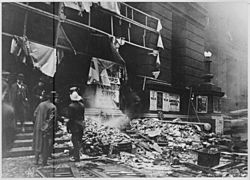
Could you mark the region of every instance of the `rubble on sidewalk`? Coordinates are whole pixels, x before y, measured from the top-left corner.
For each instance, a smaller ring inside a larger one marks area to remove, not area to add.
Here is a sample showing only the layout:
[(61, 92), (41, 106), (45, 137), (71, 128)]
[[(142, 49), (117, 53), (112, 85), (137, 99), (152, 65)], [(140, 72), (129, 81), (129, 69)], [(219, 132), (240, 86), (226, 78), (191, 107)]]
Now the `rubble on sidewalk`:
[[(78, 176), (83, 177), (175, 177), (246, 177), (248, 169), (247, 164), (247, 154), (237, 154), (232, 152), (233, 140), (228, 136), (205, 132), (200, 126), (193, 124), (183, 124), (176, 122), (166, 122), (153, 118), (135, 119), (130, 122), (130, 129), (126, 130), (127, 134), (123, 132), (119, 129), (114, 127), (110, 127), (98, 122), (95, 118), (87, 118), (85, 131), (83, 136), (81, 156), (81, 162), (75, 164), (76, 168), (79, 172)], [(57, 142), (62, 142), (64, 147), (71, 147), (70, 135), (67, 132), (65, 125), (60, 124), (60, 129), (57, 133)], [(70, 156), (70, 149), (63, 152), (54, 154), (55, 158), (59, 158), (65, 156)], [(116, 169), (120, 166), (130, 168), (134, 171), (124, 170), (120, 171)], [(60, 174), (63, 176), (70, 176), (70, 174)], [(56, 144), (55, 146), (60, 147)]]

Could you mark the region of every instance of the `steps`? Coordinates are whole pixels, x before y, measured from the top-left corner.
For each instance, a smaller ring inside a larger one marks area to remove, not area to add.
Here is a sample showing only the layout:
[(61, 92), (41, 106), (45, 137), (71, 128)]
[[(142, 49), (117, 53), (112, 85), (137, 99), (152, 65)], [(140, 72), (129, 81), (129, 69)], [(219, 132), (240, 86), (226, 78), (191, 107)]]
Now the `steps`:
[(29, 156), (34, 155), (34, 153), (32, 149), (33, 135), (33, 122), (29, 121), (24, 123), (25, 132), (21, 132), (21, 129), (20, 122), (17, 123), (17, 133), (11, 149), (5, 154), (4, 153), (3, 157), (14, 157)]
[(7, 153), (6, 157), (14, 157), (29, 156), (34, 155), (34, 152), (32, 150), (32, 146), (29, 146), (25, 147), (15, 147), (11, 148), (11, 150)]
[(108, 114), (106, 115), (120, 116), (124, 115), (120, 109), (108, 109), (92, 108), (85, 108), (85, 115), (88, 116), (96, 116), (100, 115), (101, 112)]
[(21, 140), (17, 139), (14, 141), (13, 148), (26, 147), (31, 147), (32, 145), (32, 139), (23, 139)]

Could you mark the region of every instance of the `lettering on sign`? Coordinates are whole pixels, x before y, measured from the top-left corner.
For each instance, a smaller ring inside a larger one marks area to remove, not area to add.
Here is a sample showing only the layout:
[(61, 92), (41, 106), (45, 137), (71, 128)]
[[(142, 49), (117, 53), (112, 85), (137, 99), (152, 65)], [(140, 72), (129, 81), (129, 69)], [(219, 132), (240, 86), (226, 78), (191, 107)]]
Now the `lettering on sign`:
[(180, 111), (180, 96), (177, 94), (175, 94), (169, 93), (169, 111), (177, 112)]
[(163, 111), (164, 111), (168, 112), (170, 108), (169, 105), (170, 105), (169, 102), (169, 94), (167, 93), (163, 93)]
[(165, 112), (171, 111), (176, 112), (180, 111), (180, 96), (177, 94), (173, 94), (157, 91), (150, 90), (150, 106), (149, 110), (155, 111), (156, 110), (161, 110)]
[(196, 99), (196, 109), (198, 113), (207, 113), (208, 105), (208, 97), (206, 96), (197, 96)]
[(153, 111), (157, 110), (157, 92), (155, 91), (150, 90), (150, 106), (149, 110)]
[(112, 84), (116, 84), (120, 85), (120, 81), (119, 78), (115, 77), (111, 77), (109, 76), (110, 83)]
[(215, 121), (215, 132), (218, 134), (223, 134), (224, 124), (224, 120), (222, 116), (212, 116), (212, 119), (216, 120)]
[(119, 89), (118, 89), (112, 85), (111, 86), (112, 88), (101, 86), (97, 86), (96, 93), (96, 104), (95, 102), (96, 107), (101, 108), (106, 108), (119, 109)]

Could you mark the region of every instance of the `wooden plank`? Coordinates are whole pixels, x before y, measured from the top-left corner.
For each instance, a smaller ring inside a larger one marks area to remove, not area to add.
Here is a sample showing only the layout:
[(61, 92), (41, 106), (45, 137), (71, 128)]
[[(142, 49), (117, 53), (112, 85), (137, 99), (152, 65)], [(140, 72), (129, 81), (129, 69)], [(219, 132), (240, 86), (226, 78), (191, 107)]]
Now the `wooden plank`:
[[(58, 21), (59, 19), (59, 17), (50, 13), (48, 13), (42, 10), (40, 10), (36, 8), (19, 3), (13, 3), (9, 4), (12, 5), (17, 6), (26, 10), (29, 11), (33, 12), (37, 14), (51, 18), (54, 20)], [(65, 23), (78, 27), (88, 29), (99, 32), (100, 33), (105, 35), (115, 37), (108, 33), (93, 27), (89, 26), (85, 24), (74, 21), (73, 20), (65, 19), (64, 22)], [(148, 50), (152, 51), (153, 49), (146, 47), (144, 47), (138, 44), (132, 42), (126, 41), (125, 42), (127, 43), (133, 46), (134, 46)]]
[(205, 33), (204, 29), (202, 29), (196, 26), (189, 22), (186, 23), (186, 28), (187, 30), (192, 32), (198, 36), (200, 36), (202, 39), (204, 37)]
[[(197, 24), (197, 26), (202, 27), (206, 26), (205, 25), (205, 21), (204, 20), (206, 16), (202, 13), (198, 11), (189, 4), (191, 3), (182, 3), (170, 2), (172, 3), (168, 3), (172, 6), (174, 12), (184, 15), (186, 17), (184, 18), (191, 22)], [(200, 18), (197, 18), (198, 17)]]
[(153, 3), (152, 4), (152, 15), (158, 17), (160, 19), (164, 19), (162, 18), (172, 21), (172, 14), (171, 10), (166, 8), (166, 6), (161, 5), (164, 3), (159, 2), (155, 2)]
[(189, 47), (189, 48), (194, 50), (195, 51), (200, 52), (198, 53), (203, 53), (204, 51), (204, 46), (201, 45), (196, 43), (197, 42), (191, 41), (193, 40), (186, 39), (186, 46)]
[(195, 164), (187, 163), (183, 163), (186, 167), (199, 171), (201, 171), (209, 174), (213, 174), (213, 170), (210, 168), (200, 166)]
[(183, 68), (185, 74), (194, 76), (195, 77), (200, 77), (201, 79), (201, 75), (202, 76), (204, 72), (201, 70), (195, 67), (185, 65)]
[(204, 57), (203, 53), (195, 51), (191, 50), (193, 49), (186, 48), (186, 56), (187, 56), (194, 59), (199, 60), (201, 62), (203, 62), (204, 58)]
[(167, 29), (163, 29), (160, 33), (161, 33), (162, 37), (164, 37), (170, 40), (172, 40), (172, 31), (171, 31)]
[(202, 74), (204, 70), (204, 66), (203, 62), (200, 61), (189, 57), (184, 57), (183, 65), (187, 66), (192, 67), (199, 70)]
[(186, 31), (186, 38), (191, 40), (197, 43), (198, 44), (202, 45), (203, 47), (205, 42), (204, 37), (201, 37), (190, 31)]
[(77, 167), (73, 166), (70, 167), (74, 177), (76, 178), (80, 178), (81, 176), (81, 174)]

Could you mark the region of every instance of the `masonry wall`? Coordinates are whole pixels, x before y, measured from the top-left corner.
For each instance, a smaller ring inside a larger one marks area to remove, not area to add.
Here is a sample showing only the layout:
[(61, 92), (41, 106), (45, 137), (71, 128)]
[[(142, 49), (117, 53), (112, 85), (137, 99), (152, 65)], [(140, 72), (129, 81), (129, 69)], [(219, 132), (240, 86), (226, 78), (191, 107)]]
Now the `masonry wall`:
[(207, 13), (205, 9), (196, 3), (168, 3), (170, 2), (143, 3), (137, 2), (139, 3), (129, 3), (137, 8), (142, 10), (160, 19), (162, 23), (163, 28), (161, 32), (165, 49), (160, 52), (161, 62), (161, 75), (158, 79), (166, 81), (176, 86), (186, 87), (185, 86), (197, 85), (202, 82), (201, 76), (203, 75), (204, 67), (203, 63), (204, 43), (205, 26)]
[[(172, 71), (171, 67), (172, 61), (172, 50), (171, 52), (172, 46), (172, 11), (170, 6), (168, 3), (154, 2), (156, 3), (148, 2), (140, 2), (134, 3), (127, 3), (134, 7), (139, 9), (147, 13), (160, 19), (162, 24), (163, 29), (161, 31), (162, 38), (164, 46), (164, 48), (160, 53), (161, 66), (160, 68), (161, 72), (159, 78), (157, 79), (163, 80), (169, 83), (171, 83), (172, 77)], [(152, 36), (147, 39), (147, 40), (152, 41), (155, 45), (157, 41)], [(154, 66), (155, 59), (154, 57), (154, 60), (148, 63), (151, 63), (148, 65)], [(143, 69), (140, 70), (143, 71)]]
[(177, 86), (195, 86), (202, 82), (201, 76), (203, 75), (204, 71), (203, 57), (204, 49), (204, 31), (206, 19), (206, 10), (199, 6), (195, 3), (171, 3), (173, 11), (173, 22), (172, 45), (172, 53), (173, 59), (172, 72), (173, 76), (172, 83)]
[(248, 80), (247, 76), (248, 66), (247, 50), (248, 32), (247, 4), (243, 2), (233, 2), (231, 3), (203, 3), (209, 13), (209, 20), (207, 24), (206, 31), (206, 45), (205, 43), (206, 48), (213, 52), (212, 60), (211, 69), (214, 74), (213, 83), (222, 88), (222, 91), (226, 93), (222, 100), (222, 105), (223, 111), (228, 111), (247, 108), (248, 90)]

